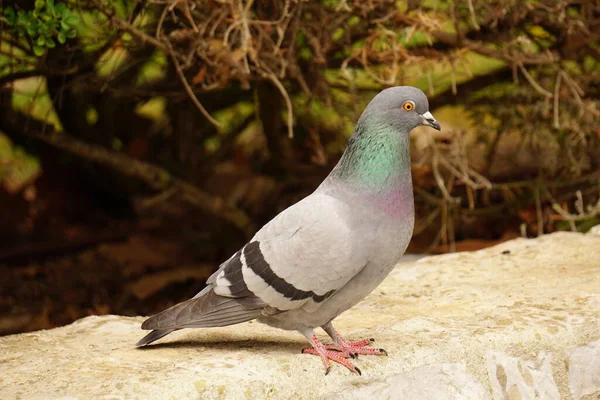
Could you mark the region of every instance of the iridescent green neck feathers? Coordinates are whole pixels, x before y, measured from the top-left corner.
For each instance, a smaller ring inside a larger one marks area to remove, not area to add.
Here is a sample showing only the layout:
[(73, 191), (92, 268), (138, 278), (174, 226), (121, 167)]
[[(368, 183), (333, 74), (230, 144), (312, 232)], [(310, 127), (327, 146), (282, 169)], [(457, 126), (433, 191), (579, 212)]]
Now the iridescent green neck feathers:
[(346, 150), (339, 162), (322, 185), (330, 189), (351, 192), (353, 197), (372, 203), (377, 207), (395, 213), (412, 208), (413, 200), (409, 148), (409, 132), (399, 132), (399, 128), (387, 123), (379, 121), (375, 118), (361, 118), (347, 144)]
[(391, 125), (371, 119), (359, 122), (352, 137), (349, 139), (346, 150), (341, 159), (330, 175), (331, 178), (342, 180), (358, 190), (363, 190), (367, 192), (387, 192), (407, 177), (410, 178), (409, 136), (407, 132), (398, 132), (396, 128)]

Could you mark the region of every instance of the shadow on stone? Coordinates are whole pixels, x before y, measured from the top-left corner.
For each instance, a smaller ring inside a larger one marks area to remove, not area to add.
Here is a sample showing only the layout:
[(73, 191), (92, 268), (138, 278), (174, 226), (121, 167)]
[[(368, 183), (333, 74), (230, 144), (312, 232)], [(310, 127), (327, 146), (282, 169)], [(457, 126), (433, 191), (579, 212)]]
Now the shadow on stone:
[[(179, 341), (176, 340), (171, 342), (157, 343), (137, 348), (137, 350), (146, 351), (165, 349), (186, 349), (203, 348), (207, 347), (215, 350), (224, 351), (233, 351), (248, 350), (259, 353), (268, 352), (279, 352), (300, 353), (302, 348), (307, 347), (308, 343), (302, 340), (294, 341), (283, 341), (279, 342), (273, 341), (267, 341), (259, 339), (255, 340), (236, 340), (234, 336), (230, 339), (224, 337), (217, 340), (204, 340), (200, 339), (196, 340), (187, 339)], [(289, 335), (295, 335), (291, 331)]]

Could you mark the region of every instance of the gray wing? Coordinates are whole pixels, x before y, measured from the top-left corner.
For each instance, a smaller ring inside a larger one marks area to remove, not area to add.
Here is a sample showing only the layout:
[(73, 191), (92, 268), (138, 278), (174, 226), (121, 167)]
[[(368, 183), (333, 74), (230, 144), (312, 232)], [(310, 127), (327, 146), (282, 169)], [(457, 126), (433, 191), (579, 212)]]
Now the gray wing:
[[(317, 192), (284, 211), (263, 227), (243, 249), (240, 260), (242, 264), (241, 273), (245, 287), (272, 308), (283, 311), (302, 307), (308, 311), (315, 311), (323, 302), (346, 284), (366, 265), (368, 257), (368, 239), (364, 238), (370, 232), (364, 232), (365, 225), (353, 215), (354, 211), (350, 205), (332, 197)], [(216, 275), (215, 282), (219, 287), (228, 281), (226, 273)]]

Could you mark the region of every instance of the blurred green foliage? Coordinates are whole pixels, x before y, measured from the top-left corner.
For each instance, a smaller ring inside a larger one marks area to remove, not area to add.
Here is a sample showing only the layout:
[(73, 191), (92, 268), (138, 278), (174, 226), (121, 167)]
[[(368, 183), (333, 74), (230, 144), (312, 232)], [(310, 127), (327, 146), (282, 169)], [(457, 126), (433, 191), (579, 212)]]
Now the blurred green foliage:
[[(600, 6), (574, 0), (546, 3), (535, 1), (497, 0), (493, 2), (384, 0), (376, 2), (330, 0), (249, 2), (232, 0), (226, 8), (220, 0), (183, 0), (173, 3), (126, 0), (65, 1), (59, 2), (37, 0), (30, 11), (7, 6), (1, 13), (7, 28), (0, 49), (0, 79), (17, 72), (40, 71), (41, 77), (13, 80), (9, 92), (12, 109), (93, 144), (158, 165), (198, 185), (221, 180), (218, 172), (224, 164), (242, 174), (280, 174), (275, 198), (291, 180), (303, 180), (299, 173), (333, 162), (344, 149), (344, 144), (366, 104), (383, 87), (400, 84), (416, 86), (426, 92), (444, 129), (440, 134), (430, 133), (417, 147), (414, 168), (421, 168), (417, 199), (422, 213), (437, 213), (448, 231), (461, 224), (467, 225), (477, 212), (497, 212), (503, 206), (516, 208), (531, 205), (532, 191), (520, 181), (555, 180), (562, 182), (585, 176), (597, 168), (598, 86), (600, 71), (596, 30)], [(517, 182), (518, 190), (472, 184), (477, 174), (501, 186)], [(567, 204), (572, 196), (569, 187), (557, 201)], [(199, 102), (217, 123), (213, 125), (199, 110)], [(292, 141), (284, 139), (291, 126), (295, 135)], [(447, 244), (451, 239), (440, 232), (438, 239)], [(586, 192), (586, 200), (594, 196), (593, 188)], [(301, 182), (298, 187), (306, 191), (310, 184)], [(229, 203), (248, 204), (236, 198)], [(456, 225), (446, 223), (454, 217)]]
[(55, 4), (54, 0), (35, 0), (34, 10), (16, 10), (10, 6), (6, 7), (3, 13), (6, 20), (7, 25), (12, 28), (18, 37), (27, 37), (33, 44), (33, 51), (38, 56), (42, 56), (47, 48), (52, 48), (56, 47), (56, 41), (62, 45), (69, 39), (75, 38), (77, 34), (75, 27), (79, 24), (79, 17), (64, 3)]

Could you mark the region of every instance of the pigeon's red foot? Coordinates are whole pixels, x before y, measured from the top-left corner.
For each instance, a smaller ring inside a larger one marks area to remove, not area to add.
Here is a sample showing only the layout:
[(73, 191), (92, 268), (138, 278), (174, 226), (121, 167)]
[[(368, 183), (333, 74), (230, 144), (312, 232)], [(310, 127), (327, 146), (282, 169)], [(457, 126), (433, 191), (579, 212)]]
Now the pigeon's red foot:
[(342, 337), (336, 332), (337, 343), (325, 345), (327, 350), (333, 350), (352, 358), (356, 358), (360, 355), (383, 355), (388, 356), (387, 352), (383, 349), (379, 349), (366, 346), (371, 344), (375, 339), (366, 339), (356, 342), (350, 342)]
[(329, 373), (331, 368), (330, 361), (338, 363), (348, 368), (351, 372), (355, 372), (361, 375), (361, 371), (347, 359), (352, 356), (346, 353), (338, 351), (329, 350), (327, 346), (323, 345), (316, 336), (313, 336), (310, 341), (312, 347), (303, 349), (301, 353), (316, 355), (320, 356), (325, 368), (325, 376)]

